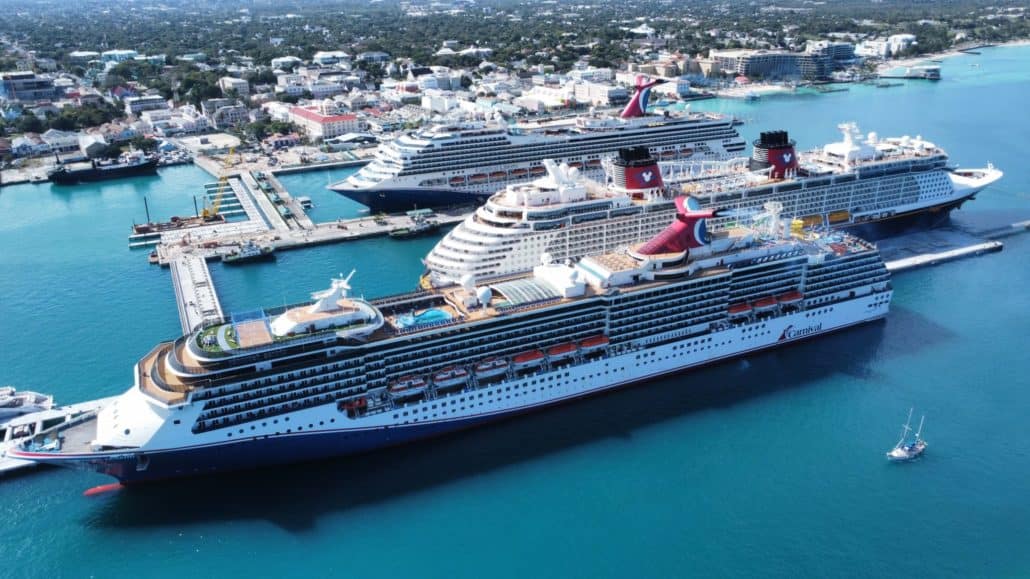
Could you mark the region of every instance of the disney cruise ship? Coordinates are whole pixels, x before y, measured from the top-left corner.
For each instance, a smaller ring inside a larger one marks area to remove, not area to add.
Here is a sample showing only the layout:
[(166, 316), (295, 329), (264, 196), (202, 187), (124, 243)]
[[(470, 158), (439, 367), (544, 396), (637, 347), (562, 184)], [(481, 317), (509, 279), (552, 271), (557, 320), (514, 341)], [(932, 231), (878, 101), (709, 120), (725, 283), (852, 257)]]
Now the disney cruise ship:
[(764, 202), (781, 202), (786, 216), (800, 218), (807, 226), (859, 227), (864, 238), (877, 238), (914, 221), (937, 222), (1003, 175), (993, 167), (961, 171), (948, 168), (948, 155), (936, 145), (917, 137), (879, 139), (874, 133), (863, 138), (854, 124), (842, 124), (843, 139), (813, 151), (796, 153), (795, 144), (783, 130), (763, 133), (755, 142), (752, 156), (721, 162), (658, 162), (645, 148), (622, 150), (608, 167), (608, 183), (603, 186), (586, 179), (574, 169), (548, 164), (548, 177), (529, 184), (513, 185), (498, 193), (443, 238), (425, 259), (428, 275), (422, 282), (440, 286), (458, 282), (467, 273), (482, 278), (522, 271), (537, 263), (544, 252), (559, 260), (612, 251), (657, 234), (676, 213), (672, 197), (681, 192), (697, 197), (703, 207), (716, 206), (733, 210), (711, 224), (714, 231), (736, 222), (740, 215), (759, 212)]
[(708, 237), (703, 221), (718, 214), (680, 197), (678, 218), (655, 238), (626, 251), (585, 258), (575, 264), (542, 263), (531, 271), (483, 286), (468, 278), (464, 285), (367, 301), (350, 295), (349, 277), (336, 280), (310, 303), (268, 310), (263, 317), (216, 324), (174, 341), (159, 344), (135, 365), (133, 386), (97, 415), (68, 424), (56, 433), (37, 436), (9, 452), (13, 457), (103, 472), (126, 483), (292, 462), (370, 450), (476, 425), (757, 350), (783, 345), (886, 316), (892, 293), (889, 276), (875, 246), (840, 232), (810, 233), (771, 218), (763, 230), (733, 229)]
[(639, 76), (635, 94), (619, 117), (597, 114), (509, 126), (496, 121), (438, 125), (399, 137), (379, 147), (373, 161), (345, 180), (329, 188), (370, 208), (372, 212), (395, 212), (434, 207), (480, 204), (500, 188), (510, 184), (527, 182), (544, 174), (543, 158), (579, 167), (587, 175), (602, 176), (602, 161), (624, 146), (646, 146), (662, 159), (695, 159), (714, 160), (732, 158), (745, 150), (746, 145), (732, 125), (732, 119), (709, 113), (692, 113), (680, 115), (652, 115), (645, 112), (650, 88), (661, 81), (646, 82)]

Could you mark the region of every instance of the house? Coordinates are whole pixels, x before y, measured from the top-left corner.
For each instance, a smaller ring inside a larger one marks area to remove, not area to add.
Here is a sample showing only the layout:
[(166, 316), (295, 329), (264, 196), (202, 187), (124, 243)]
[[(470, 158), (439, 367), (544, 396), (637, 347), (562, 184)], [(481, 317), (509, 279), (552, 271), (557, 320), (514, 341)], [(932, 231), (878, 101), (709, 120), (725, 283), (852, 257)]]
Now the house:
[(79, 136), (78, 132), (62, 131), (54, 129), (49, 129), (41, 135), (41, 139), (48, 145), (51, 151), (56, 152), (64, 152), (77, 151), (79, 147)]
[(221, 90), (224, 95), (229, 96), (230, 92), (234, 92), (237, 97), (248, 97), (250, 92), (249, 82), (243, 79), (226, 76), (219, 79), (218, 83)]
[(296, 145), (300, 142), (300, 138), (296, 133), (292, 133), (284, 135), (278, 133), (265, 138), (262, 142), (263, 146), (267, 149), (278, 149), (291, 147)]
[(104, 154), (108, 147), (108, 143), (101, 134), (87, 134), (80, 136), (79, 143), (79, 149), (82, 154), (89, 158), (97, 158)]
[(167, 100), (163, 96), (159, 95), (129, 96), (124, 99), (124, 107), (126, 115), (133, 116), (138, 116), (142, 111), (157, 110), (165, 110), (170, 108)]
[(210, 99), (202, 102), (202, 113), (210, 121), (212, 126), (217, 129), (222, 129), (247, 123), (249, 119), (248, 109), (237, 101), (225, 98), (219, 99)]
[(50, 148), (38, 134), (31, 133), (27, 133), (12, 140), (11, 151), (14, 156), (19, 157), (27, 157), (40, 155), (50, 153)]

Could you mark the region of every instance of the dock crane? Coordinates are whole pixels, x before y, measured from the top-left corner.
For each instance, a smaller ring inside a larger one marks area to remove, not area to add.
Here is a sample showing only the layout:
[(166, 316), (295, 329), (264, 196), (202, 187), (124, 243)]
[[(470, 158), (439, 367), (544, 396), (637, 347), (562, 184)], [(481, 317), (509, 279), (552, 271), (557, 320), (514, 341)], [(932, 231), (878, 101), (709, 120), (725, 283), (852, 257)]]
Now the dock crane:
[(203, 214), (204, 219), (211, 219), (217, 216), (219, 211), (225, 189), (228, 185), (229, 177), (229, 168), (233, 166), (232, 160), (235, 148), (230, 148), (223, 163), (223, 166), (214, 198), (211, 202), (210, 207), (204, 207)]

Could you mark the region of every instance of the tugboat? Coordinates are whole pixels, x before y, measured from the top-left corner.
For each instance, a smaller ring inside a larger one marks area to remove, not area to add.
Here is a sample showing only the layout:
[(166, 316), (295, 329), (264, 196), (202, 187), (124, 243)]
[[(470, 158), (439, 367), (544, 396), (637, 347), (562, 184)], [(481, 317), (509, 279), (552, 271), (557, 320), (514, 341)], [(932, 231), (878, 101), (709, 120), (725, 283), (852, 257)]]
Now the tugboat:
[(910, 425), (913, 411), (911, 408), (907, 420), (903, 427), (900, 439), (892, 449), (886, 453), (887, 459), (892, 462), (902, 462), (912, 460), (920, 456), (925, 450), (927, 446), (926, 441), (922, 439), (921, 434), (925, 418), (925, 416), (921, 417), (919, 428), (912, 439), (908, 438), (911, 431)]
[(438, 230), (441, 225), (428, 217), (432, 214), (432, 210), (415, 210), (407, 213), (412, 222), (411, 226), (404, 226), (394, 229), (389, 232), (390, 237), (394, 239), (406, 239), (418, 237), (430, 234)]
[(222, 263), (230, 264), (274, 258), (274, 247), (270, 245), (260, 245), (249, 239), (246, 243), (240, 245), (238, 249), (234, 249), (227, 253), (222, 255)]

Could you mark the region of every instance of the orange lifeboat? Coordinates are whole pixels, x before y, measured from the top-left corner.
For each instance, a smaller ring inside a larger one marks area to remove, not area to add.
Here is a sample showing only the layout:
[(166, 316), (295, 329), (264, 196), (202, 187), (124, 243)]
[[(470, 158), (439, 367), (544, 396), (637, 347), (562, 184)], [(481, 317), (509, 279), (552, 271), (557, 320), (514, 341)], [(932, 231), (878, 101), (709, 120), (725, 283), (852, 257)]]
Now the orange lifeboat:
[(507, 177), (507, 173), (503, 171), (495, 171), (497, 172), (492, 172), (490, 175), (490, 179), (493, 180), (502, 180), (506, 178)]
[(530, 169), (530, 172), (534, 175), (541, 175), (546, 173), (546, 168), (542, 166), (535, 166)]
[(366, 397), (360, 397), (358, 398), (342, 401), (338, 403), (338, 409), (346, 412), (348, 416), (352, 418), (363, 412), (367, 409), (368, 402)]
[(472, 182), (476, 183), (480, 183), (486, 181), (487, 177), (487, 175), (483, 174), (475, 174), (471, 176), (470, 175), (469, 180)]
[(527, 175), (529, 173), (529, 169), (523, 168), (518, 168), (511, 171), (512, 176), (513, 176), (519, 177)]
[(561, 360), (572, 357), (577, 352), (577, 347), (575, 343), (569, 342), (570, 343), (560, 344), (549, 348), (547, 352), (548, 357), (553, 361)]
[(671, 159), (677, 156), (675, 151), (670, 151), (666, 150), (668, 151), (663, 151), (661, 154), (661, 158), (664, 159)]
[(513, 357), (512, 362), (513, 367), (517, 370), (532, 368), (539, 366), (544, 362), (544, 353), (539, 350), (532, 350), (517, 355)]
[(766, 297), (755, 301), (753, 307), (756, 312), (763, 312), (770, 311), (776, 308), (778, 304), (776, 298), (772, 297)]
[(569, 167), (572, 168), (581, 168), (583, 167), (583, 163), (578, 161), (574, 161), (574, 162), (569, 163)]
[(465, 183), (465, 178), (463, 177), (452, 177), (449, 182), (452, 185), (460, 185)]
[(741, 303), (730, 305), (728, 309), (728, 312), (731, 317), (738, 317), (746, 315), (751, 312), (752, 308), (748, 303), (744, 302), (745, 303)]
[(783, 294), (777, 297), (778, 302), (785, 305), (789, 305), (796, 304), (803, 300), (804, 296), (801, 292), (795, 290)]
[(596, 168), (601, 166), (602, 163), (600, 159), (592, 159), (587, 161), (587, 166), (592, 168)]
[(588, 355), (602, 352), (605, 348), (609, 345), (610, 341), (608, 337), (603, 335), (598, 335), (583, 339), (580, 343), (580, 348), (584, 355)]

